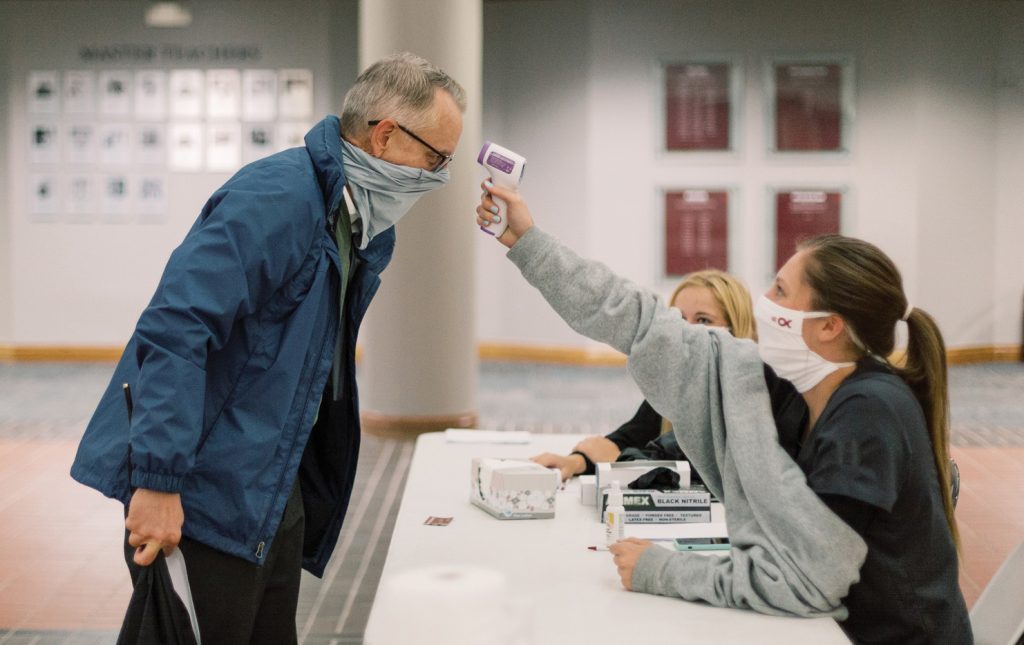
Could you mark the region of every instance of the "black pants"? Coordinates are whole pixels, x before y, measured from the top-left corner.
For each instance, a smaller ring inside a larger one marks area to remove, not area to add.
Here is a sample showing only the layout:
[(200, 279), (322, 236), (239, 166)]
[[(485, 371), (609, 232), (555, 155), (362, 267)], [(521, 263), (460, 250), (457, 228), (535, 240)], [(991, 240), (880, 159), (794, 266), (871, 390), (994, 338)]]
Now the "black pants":
[[(297, 480), (288, 499), (283, 518), (263, 566), (223, 553), (184, 536), (178, 545), (186, 564), (202, 642), (206, 645), (237, 645), (251, 644), (284, 645), (297, 642), (295, 621), (301, 574), (304, 521), (304, 512), (300, 489)], [(134, 584), (139, 568), (132, 560), (135, 550), (127, 544), (127, 531), (124, 546), (126, 559)]]

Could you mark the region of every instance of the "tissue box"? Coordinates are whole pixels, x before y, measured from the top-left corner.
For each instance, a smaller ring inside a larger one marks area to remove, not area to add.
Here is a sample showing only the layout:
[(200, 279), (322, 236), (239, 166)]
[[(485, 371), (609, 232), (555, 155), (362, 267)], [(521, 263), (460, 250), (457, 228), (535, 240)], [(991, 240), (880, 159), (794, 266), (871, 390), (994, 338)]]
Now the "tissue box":
[[(653, 524), (664, 523), (698, 523), (711, 521), (710, 492), (702, 487), (666, 491), (641, 489), (637, 490), (625, 489), (623, 493), (624, 522)], [(608, 488), (602, 490), (602, 501), (600, 507), (602, 514), (607, 507)]]
[(560, 477), (557, 471), (526, 460), (487, 458), (476, 457), (471, 462), (471, 490), (470, 501), (498, 519), (530, 519), (553, 518), (555, 514), (555, 497), (560, 484)]

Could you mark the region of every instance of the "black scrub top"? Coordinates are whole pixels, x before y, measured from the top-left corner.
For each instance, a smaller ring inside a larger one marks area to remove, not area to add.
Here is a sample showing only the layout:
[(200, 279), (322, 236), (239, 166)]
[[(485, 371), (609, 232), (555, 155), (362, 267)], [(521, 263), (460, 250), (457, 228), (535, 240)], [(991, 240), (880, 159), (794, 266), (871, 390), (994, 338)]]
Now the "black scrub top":
[[(933, 454), (924, 414), (909, 387), (885, 365), (873, 358), (864, 358), (835, 391), (805, 441), (799, 439), (807, 422), (806, 405), (793, 386), (766, 369), (766, 378), (783, 445), (795, 456), (811, 487), (831, 509), (859, 533), (869, 548), (857, 582), (844, 600), (850, 617), (839, 624), (855, 643), (936, 644), (960, 645), (973, 643), (967, 610), (958, 582), (957, 556), (945, 516)], [(791, 427), (799, 416), (799, 427)], [(787, 411), (780, 419), (778, 410)]]

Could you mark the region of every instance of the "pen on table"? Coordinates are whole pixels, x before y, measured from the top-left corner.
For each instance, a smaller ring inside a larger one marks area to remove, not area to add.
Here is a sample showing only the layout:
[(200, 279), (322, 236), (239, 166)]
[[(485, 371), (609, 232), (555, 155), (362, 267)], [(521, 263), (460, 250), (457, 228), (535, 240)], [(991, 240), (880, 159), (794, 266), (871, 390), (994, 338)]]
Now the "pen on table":
[[(588, 550), (597, 551), (608, 551), (608, 545), (592, 545), (587, 547)], [(671, 542), (675, 540), (675, 538), (643, 538), (649, 542)]]

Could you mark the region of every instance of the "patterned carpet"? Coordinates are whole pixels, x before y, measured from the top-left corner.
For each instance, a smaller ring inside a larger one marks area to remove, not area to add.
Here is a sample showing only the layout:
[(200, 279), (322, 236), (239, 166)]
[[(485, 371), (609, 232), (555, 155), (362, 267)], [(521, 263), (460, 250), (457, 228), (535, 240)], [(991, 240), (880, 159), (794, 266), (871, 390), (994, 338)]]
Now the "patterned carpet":
[[(387, 551), (412, 452), (411, 442), (365, 437), (362, 446), (356, 488), (339, 544), (322, 580), (304, 573), (297, 622), (300, 642), (311, 645), (360, 643)], [(479, 396), (481, 427), (551, 433), (570, 432), (607, 433), (632, 416), (642, 398), (623, 368), (588, 368), (515, 363), (485, 363), (481, 365)], [(113, 368), (110, 364), (0, 364), (0, 440), (77, 440)], [(1024, 446), (1024, 408), (1020, 398), (1024, 388), (1024, 364), (1005, 363), (953, 367), (950, 373), (953, 444), (960, 446)], [(0, 645), (113, 644), (115, 632), (17, 631), (0, 624)]]

